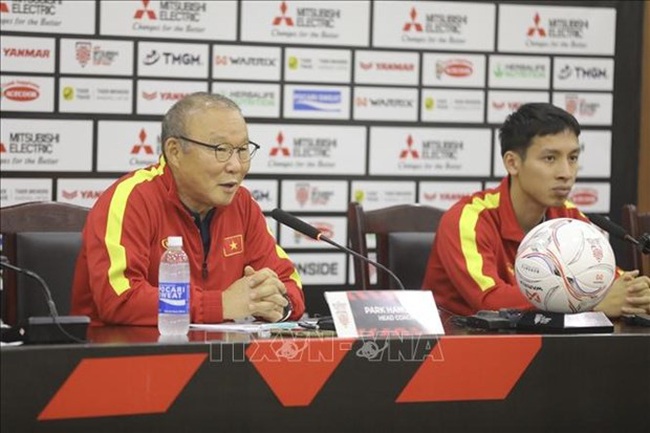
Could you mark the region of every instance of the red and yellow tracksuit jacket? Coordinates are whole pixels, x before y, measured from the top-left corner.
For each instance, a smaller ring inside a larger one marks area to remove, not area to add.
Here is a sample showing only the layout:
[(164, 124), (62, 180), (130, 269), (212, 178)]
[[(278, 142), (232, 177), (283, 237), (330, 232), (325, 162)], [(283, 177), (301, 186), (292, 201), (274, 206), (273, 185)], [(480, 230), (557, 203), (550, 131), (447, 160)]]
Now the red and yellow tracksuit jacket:
[(231, 205), (217, 209), (210, 224), (211, 244), (209, 253), (205, 256), (200, 232), (192, 216), (180, 201), (171, 171), (162, 157), (160, 163), (125, 175), (104, 192), (89, 214), (83, 233), (83, 244), (77, 261), (72, 290), (72, 314), (89, 316), (92, 324), (156, 325), (158, 313), (158, 272), (160, 259), (168, 236), (182, 236), (184, 249), (190, 259), (191, 279), (191, 291), (190, 298), (192, 323), (217, 323), (223, 321), (222, 292), (243, 275), (244, 266), (250, 265), (257, 270), (267, 267), (275, 271), (286, 286), (293, 308), (291, 319), (300, 318), (305, 309), (300, 277), (283, 249), (276, 244), (260, 208), (247, 189), (240, 187)]
[[(460, 200), (444, 214), (437, 229), (422, 288), (432, 290), (438, 307), (458, 315), (473, 315), (479, 310), (496, 310), (503, 308), (534, 309), (519, 290), (514, 273), (514, 263), (518, 247), (525, 235), (516, 218), (509, 193), (509, 181), (506, 176), (497, 188), (482, 191)], [(546, 219), (565, 217), (589, 221), (572, 203), (566, 201), (563, 207), (547, 208)]]

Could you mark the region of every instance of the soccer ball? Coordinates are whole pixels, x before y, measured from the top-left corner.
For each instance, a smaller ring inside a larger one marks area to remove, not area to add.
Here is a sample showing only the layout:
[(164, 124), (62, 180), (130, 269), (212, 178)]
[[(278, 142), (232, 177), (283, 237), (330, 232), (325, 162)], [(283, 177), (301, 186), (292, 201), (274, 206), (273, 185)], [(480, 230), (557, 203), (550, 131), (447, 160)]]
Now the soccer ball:
[(520, 290), (527, 300), (541, 310), (562, 313), (574, 313), (590, 310), (602, 300), (615, 277), (616, 269), (614, 253), (606, 237), (594, 226), (581, 220), (566, 218), (560, 218), (547, 221), (533, 228), (524, 238), (518, 249), (515, 262), (515, 274)]

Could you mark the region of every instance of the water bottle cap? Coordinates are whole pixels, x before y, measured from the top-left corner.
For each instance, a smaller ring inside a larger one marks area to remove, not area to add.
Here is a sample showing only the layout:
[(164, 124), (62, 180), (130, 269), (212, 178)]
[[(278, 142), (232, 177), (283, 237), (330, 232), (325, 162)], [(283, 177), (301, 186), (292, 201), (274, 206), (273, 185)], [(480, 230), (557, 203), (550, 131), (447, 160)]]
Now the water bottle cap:
[(183, 245), (183, 238), (180, 236), (169, 236), (168, 239), (168, 246), (171, 247), (182, 247)]

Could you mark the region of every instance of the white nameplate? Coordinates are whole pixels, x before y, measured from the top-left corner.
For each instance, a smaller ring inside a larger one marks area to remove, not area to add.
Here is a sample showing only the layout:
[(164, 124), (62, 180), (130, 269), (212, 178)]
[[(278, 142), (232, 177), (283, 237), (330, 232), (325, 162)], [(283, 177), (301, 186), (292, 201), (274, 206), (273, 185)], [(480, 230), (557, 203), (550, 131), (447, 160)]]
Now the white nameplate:
[(345, 291), (325, 292), (325, 297), (330, 309), (338, 337), (348, 338), (365, 337), (410, 336), (419, 335), (444, 335), (444, 331), (432, 293), (424, 290), (371, 290), (367, 291)]

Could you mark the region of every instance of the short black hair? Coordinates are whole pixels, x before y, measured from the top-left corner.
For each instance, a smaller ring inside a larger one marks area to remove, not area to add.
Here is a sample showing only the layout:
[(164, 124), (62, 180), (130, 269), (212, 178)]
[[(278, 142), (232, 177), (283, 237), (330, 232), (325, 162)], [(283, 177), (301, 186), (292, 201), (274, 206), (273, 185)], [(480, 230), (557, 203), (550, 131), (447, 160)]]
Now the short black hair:
[(567, 130), (573, 132), (577, 138), (580, 134), (580, 125), (573, 115), (564, 110), (549, 103), (530, 103), (522, 105), (519, 109), (508, 116), (499, 131), (502, 157), (508, 151), (515, 151), (523, 158), (525, 158), (527, 149), (531, 144), (534, 137), (538, 136), (555, 135)]

